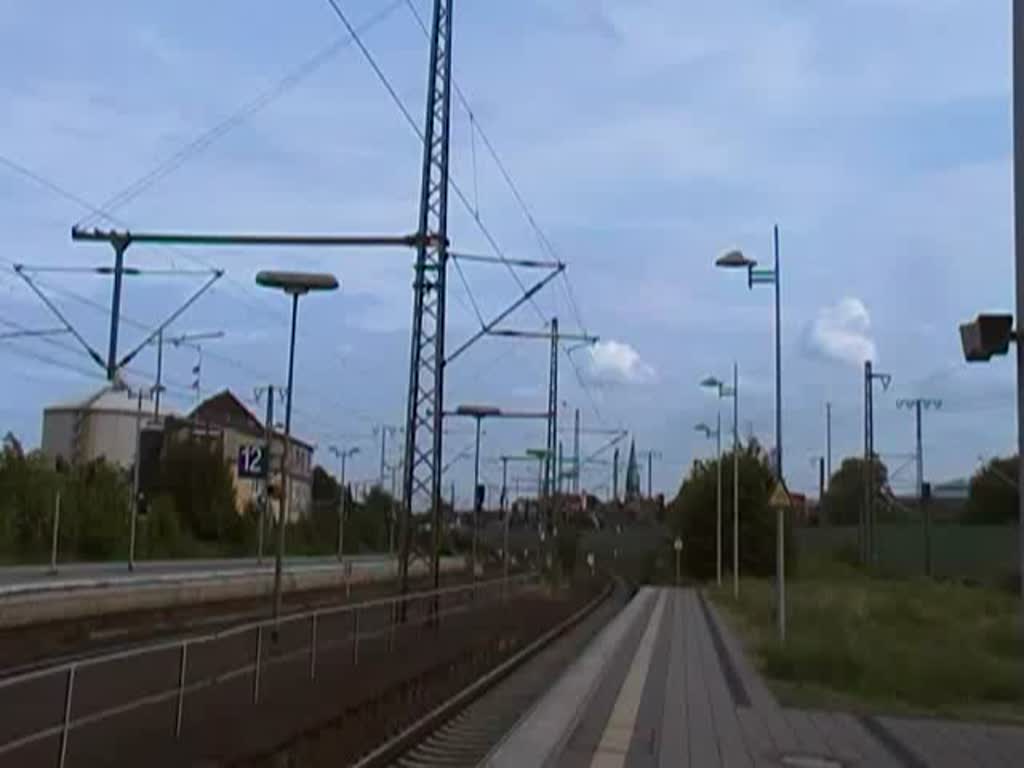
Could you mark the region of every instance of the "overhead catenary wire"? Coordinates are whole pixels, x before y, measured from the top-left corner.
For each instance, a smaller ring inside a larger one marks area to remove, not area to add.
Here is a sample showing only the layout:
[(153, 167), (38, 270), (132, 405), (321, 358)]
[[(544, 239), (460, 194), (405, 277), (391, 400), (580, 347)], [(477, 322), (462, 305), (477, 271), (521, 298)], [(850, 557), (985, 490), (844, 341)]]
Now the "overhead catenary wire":
[[(477, 225), (485, 232), (485, 236), (490, 240), (495, 248), (496, 252), (500, 253), (501, 257), (504, 258), (504, 253), (497, 246), (497, 242), (479, 219), (479, 193), (476, 187), (477, 182), (475, 177), (476, 173), (474, 169), (474, 190), (475, 204), (470, 205), (468, 198), (463, 194), (461, 188), (456, 191), (463, 205), (474, 214), (473, 218), (477, 221)], [(101, 218), (112, 219), (108, 211), (103, 210), (103, 207), (98, 209), (81, 199), (72, 196), (68, 199), (73, 199), (77, 204), (82, 205), (93, 212), (92, 219)], [(586, 385), (580, 376), (579, 370), (575, 362), (570, 355), (570, 360), (576, 373), (578, 382), (591, 398), (595, 412), (598, 412), (596, 402), (593, 401), (593, 397)], [(165, 165), (160, 167), (170, 167), (170, 170), (166, 171), (167, 172), (159, 170), (159, 167), (150, 172), (152, 174), (156, 174), (152, 182), (145, 182), (143, 189), (144, 188), (152, 183), (155, 183), (167, 173), (173, 172), (175, 166), (171, 167)], [(118, 207), (125, 204), (136, 195), (141, 193), (141, 191), (132, 191), (124, 201), (118, 202), (117, 200), (113, 200), (112, 207)], [(40, 181), (53, 191), (55, 191), (68, 198), (68, 195), (63, 194), (63, 191), (50, 184), (39, 176), (35, 176), (36, 180)], [(201, 137), (192, 144), (196, 152), (201, 151), (205, 148), (206, 145), (202, 145)], [(222, 134), (217, 134), (218, 126), (223, 125), (223, 122), (206, 133), (207, 135), (213, 137), (213, 141)], [(185, 154), (177, 153), (174, 157), (186, 157), (194, 150), (190, 150), (188, 144), (181, 152)], [(472, 125), (471, 130), (474, 135), (473, 141), (475, 145), (475, 134), (478, 129), (476, 125), (475, 116), (471, 116), (471, 121)], [(524, 287), (522, 283), (514, 269), (509, 265), (507, 265), (520, 287)], [(496, 155), (493, 151), (493, 146), (481, 131), (481, 138), (485, 143), (485, 145), (490, 145), (489, 151)], [(192, 256), (186, 252), (181, 252), (185, 256), (198, 263), (206, 263), (196, 257)], [(466, 282), (466, 288), (471, 300), (475, 306), (477, 301), (473, 297), (467, 281)], [(349, 43), (357, 41), (358, 35), (358, 31), (354, 28), (351, 41)], [(247, 294), (243, 293), (237, 297), (247, 301), (244, 303), (249, 303)], [(390, 12), (401, 3), (400, 2), (388, 7), (385, 11)], [(243, 286), (236, 280), (229, 278), (230, 282), (241, 288)], [(534, 305), (542, 319), (546, 321), (546, 319), (534, 302)], [(274, 314), (275, 318), (283, 317), (283, 312), (275, 312)], [(364, 53), (368, 56), (368, 52), (363, 45), (362, 47), (361, 41), (358, 41), (361, 48), (364, 48)], [(392, 94), (396, 99), (396, 103), (400, 104), (401, 100), (397, 98), (397, 94)], [(532, 213), (529, 217), (529, 219), (534, 226), (536, 223), (532, 218)], [(521, 204), (525, 205), (518, 194), (518, 190), (516, 190), (517, 196), (520, 200)], [(501, 163), (504, 175), (508, 175), (506, 170)], [(335, 7), (338, 11), (336, 3), (331, 2), (331, 5)], [(417, 128), (414, 120), (412, 123), (414, 128)], [(173, 253), (179, 253), (178, 249), (174, 249)], [(141, 322), (138, 327), (145, 327)], [(366, 25), (363, 25), (363, 31), (365, 32)], [(511, 182), (511, 177), (509, 176), (507, 181)], [(478, 320), (480, 314), (477, 307)], [(315, 57), (309, 61), (313, 61), (317, 58)], [(474, 149), (474, 162), (475, 160), (475, 147)], [(264, 309), (266, 307), (261, 306), (260, 309)], [(386, 15), (382, 12), (381, 16)], [(128, 190), (123, 191), (128, 193)], [(381, 75), (384, 73), (378, 73)], [(577, 314), (578, 322), (579, 318)]]
[[(394, 103), (421, 143), (425, 140), (422, 130), (373, 55), (365, 44), (347, 16), (335, 0), (325, 0), (352, 36), (357, 46)], [(527, 288), (494, 236), (481, 219), (478, 206), (473, 205), (454, 177), (449, 175), (450, 187), (494, 252), (505, 265), (520, 289), (526, 294)], [(541, 231), (507, 169), (484, 132), (474, 120), (474, 124), (485, 146), (491, 154), (531, 224), (544, 250), (550, 254), (555, 252)], [(606, 422), (596, 400), (585, 381), (576, 362), (569, 353), (565, 345), (560, 346), (572, 366), (578, 384), (587, 395), (592, 409), (601, 424)], [(429, 37), (429, 33), (423, 20), (412, 4), (406, 1), (423, 32)], [(531, 295), (529, 302), (534, 308), (542, 322), (549, 320)], [(468, 102), (457, 83), (452, 82), (454, 89), (460, 101), (468, 111)]]
[[(51, 180), (6, 156), (0, 154), (0, 164), (20, 175), (31, 180), (60, 197), (92, 211), (99, 211), (98, 207), (88, 201)], [(109, 307), (69, 289), (37, 278), (36, 283), (50, 291), (66, 297), (82, 305), (109, 316)], [(154, 328), (123, 313), (120, 316), (122, 322), (144, 332), (150, 333)], [(213, 269), (210, 264), (186, 251), (179, 251), (190, 259)], [(103, 213), (103, 218), (126, 227), (122, 221)], [(281, 311), (272, 313), (276, 319), (286, 319), (287, 313)], [(254, 374), (254, 369), (248, 368), (249, 375), (257, 375), (262, 378), (267, 378), (265, 373)], [(15, 263), (1, 256), (0, 260), (13, 267)], [(233, 360), (238, 368), (246, 368), (245, 364)], [(238, 281), (228, 277), (229, 280), (245, 290)], [(223, 362), (229, 359), (225, 356), (219, 356)], [(216, 354), (211, 355), (207, 350), (207, 356), (217, 358)], [(340, 411), (346, 410), (335, 403)], [(359, 415), (368, 420), (371, 417)], [(195, 348), (196, 345), (186, 345)]]
[[(190, 159), (204, 151), (228, 133), (290, 91), (353, 43), (353, 35), (346, 35), (329, 44), (288, 72), (271, 85), (176, 151), (170, 156), (114, 195), (78, 222), (78, 226), (85, 226), (101, 218), (106, 218), (179, 168)], [(364, 34), (380, 24), (400, 7), (402, 0), (393, 1), (378, 11), (356, 27)]]
[[(221, 362), (240, 371), (257, 380), (265, 380), (271, 378), (266, 371), (259, 370), (243, 362), (222, 353), (204, 347), (203, 357)], [(83, 305), (99, 313), (109, 316), (109, 308), (105, 305), (69, 289), (42, 281), (36, 281), (51, 291)], [(122, 312), (121, 321), (143, 332), (152, 332), (152, 327)], [(314, 421), (320, 420), (321, 416), (297, 407), (293, 409), (297, 415), (304, 416)], [(365, 421), (373, 421), (369, 414), (355, 413), (349, 409), (348, 414)], [(340, 411), (344, 411), (340, 404), (319, 393), (326, 400)], [(66, 345), (68, 349), (72, 349), (88, 358), (87, 352), (71, 345)], [(143, 375), (136, 369), (126, 368), (127, 372)], [(197, 345), (186, 343), (183, 345), (195, 349)]]
[[(492, 159), (512, 193), (543, 251), (556, 262), (560, 260), (550, 240), (539, 226), (531, 209), (490, 139), (477, 120), (468, 98), (457, 81), (453, 78), (453, 89), (460, 104), (470, 117), (471, 131), (478, 133)], [(568, 349), (563, 345), (563, 350), (573, 369), (576, 382), (588, 398), (591, 408), (601, 424), (605, 423), (603, 415), (591, 390)], [(474, 210), (452, 181), (453, 188), (492, 246), (509, 268), (521, 289), (526, 290), (488, 232), (484, 228), (479, 215), (479, 200)], [(562, 278), (567, 290), (570, 309), (581, 331), (587, 336), (587, 330), (573, 292), (567, 271), (563, 269)], [(423, 34), (429, 39), (429, 31), (423, 18), (411, 0), (405, 0), (406, 5)], [(547, 319), (535, 301), (531, 298), (531, 302), (543, 322)], [(474, 183), (476, 174), (475, 143), (473, 143)]]
[[(128, 223), (112, 215), (103, 213), (99, 207), (50, 179), (7, 156), (0, 154), (0, 165), (21, 176), (30, 180), (54, 194), (87, 210), (95, 213), (102, 218), (117, 226), (128, 228)], [(258, 301), (248, 294), (244, 285), (230, 274), (224, 278), (239, 291), (233, 296), (248, 306), (273, 316), (275, 320), (287, 321), (287, 311), (270, 303), (269, 296)], [(181, 248), (162, 247), (162, 252), (183, 257), (192, 262), (213, 269), (213, 264), (189, 251)]]

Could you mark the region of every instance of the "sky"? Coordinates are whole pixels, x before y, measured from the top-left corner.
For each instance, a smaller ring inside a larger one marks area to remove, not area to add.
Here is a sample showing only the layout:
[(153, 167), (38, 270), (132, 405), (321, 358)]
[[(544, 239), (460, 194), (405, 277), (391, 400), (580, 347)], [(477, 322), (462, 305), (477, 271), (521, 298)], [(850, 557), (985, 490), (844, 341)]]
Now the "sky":
[[(791, 489), (817, 493), (816, 458), (825, 452), (825, 409), (832, 402), (833, 467), (863, 449), (863, 360), (893, 377), (889, 391), (877, 390), (875, 442), (899, 490), (913, 490), (914, 422), (899, 400), (920, 397), (942, 399), (924, 418), (924, 472), (933, 483), (968, 476), (982, 459), (1014, 450), (1014, 380), (1011, 360), (963, 364), (956, 326), (981, 311), (1013, 308), (1009, 3), (990, 0), (860, 0), (688, 3), (665, 0), (525, 0), (456, 4), (453, 71), (461, 96), (452, 107), (452, 194), (449, 227), (453, 252), (495, 254), (477, 219), (509, 258), (545, 258), (529, 219), (501, 173), (507, 169), (525, 206), (568, 270), (502, 325), (534, 332), (555, 315), (565, 332), (599, 335), (599, 344), (561, 355), (560, 425), (581, 410), (583, 456), (600, 451), (612, 430), (628, 430), (640, 450), (652, 452), (653, 490), (673, 496), (692, 462), (714, 450), (693, 425), (714, 422), (719, 401), (698, 382), (739, 369), (739, 433), (774, 446), (773, 290), (713, 265), (720, 252), (735, 247), (768, 266), (773, 224), (780, 226), (784, 470)], [(416, 229), (421, 149), (414, 130), (325, 0), (153, 4), (111, 0), (53, 8), (0, 0), (0, 232), (0, 324), (53, 329), (56, 321), (11, 266), (109, 267), (110, 247), (70, 241), (72, 224), (154, 230), (405, 234)], [(121, 349), (137, 345), (218, 267), (226, 275), (169, 327), (168, 333), (225, 332), (202, 345), (200, 387), (203, 396), (230, 387), (259, 411), (254, 388), (285, 381), (289, 313), (285, 297), (255, 287), (254, 272), (268, 268), (331, 270), (343, 290), (302, 300), (299, 313), (294, 429), (318, 447), (317, 459), (330, 467), (329, 445), (358, 446), (349, 478), (371, 480), (378, 474), (380, 425), (403, 424), (408, 376), (413, 255), (405, 250), (169, 249), (137, 246), (128, 249), (129, 265), (162, 272), (125, 279)], [(103, 373), (69, 336), (0, 342), (0, 428), (38, 446), (44, 405), (82, 397), (102, 384)], [(539, 411), (546, 405), (548, 350), (544, 341), (487, 338), (472, 347), (447, 370), (446, 401)], [(424, 115), (427, 41), (408, 5), (429, 18), (428, 0), (336, 0), (415, 124)], [(464, 262), (463, 273), (449, 269), (448, 348), (517, 299), (522, 289), (505, 266)], [(105, 351), (111, 286), (108, 275), (35, 271), (41, 287), (93, 347)], [(498, 483), (498, 455), (518, 455), (545, 442), (540, 422), (491, 421), (484, 425), (482, 475)], [(168, 346), (163, 360), (169, 407), (185, 413), (197, 402), (190, 388), (199, 350)], [(472, 424), (451, 421), (444, 448), (459, 499), (470, 498)], [(151, 384), (157, 356), (150, 345), (132, 362), (128, 383)], [(604, 495), (612, 470), (596, 460), (585, 471), (582, 485)], [(536, 482), (529, 464), (513, 464), (511, 484)], [(529, 286), (544, 273), (520, 269), (517, 279)], [(731, 403), (722, 401), (724, 430), (731, 430)]]

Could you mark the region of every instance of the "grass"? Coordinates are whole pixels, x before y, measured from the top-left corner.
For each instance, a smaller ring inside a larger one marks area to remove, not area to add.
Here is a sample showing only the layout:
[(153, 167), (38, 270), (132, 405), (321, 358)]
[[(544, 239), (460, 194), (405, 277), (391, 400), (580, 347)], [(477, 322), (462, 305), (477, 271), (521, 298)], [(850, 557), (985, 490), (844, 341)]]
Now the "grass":
[(732, 619), (780, 698), (789, 704), (959, 717), (1024, 721), (1024, 645), (1019, 628), (1019, 602), (1010, 595), (993, 590), (932, 581), (873, 578), (840, 563), (806, 563), (802, 576), (787, 585), (788, 616), (786, 645), (780, 645), (775, 634), (773, 585), (765, 581), (743, 581), (740, 601), (734, 601), (729, 588), (710, 590), (713, 597)]

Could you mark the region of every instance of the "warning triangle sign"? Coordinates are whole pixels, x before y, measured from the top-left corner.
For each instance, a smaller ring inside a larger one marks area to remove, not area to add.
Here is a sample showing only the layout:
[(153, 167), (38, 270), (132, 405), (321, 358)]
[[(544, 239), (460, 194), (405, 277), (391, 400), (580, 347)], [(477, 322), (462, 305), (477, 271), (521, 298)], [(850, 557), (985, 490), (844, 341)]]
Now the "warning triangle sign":
[(788, 494), (784, 487), (781, 483), (777, 483), (769, 501), (769, 506), (775, 509), (784, 509), (790, 507), (791, 502)]

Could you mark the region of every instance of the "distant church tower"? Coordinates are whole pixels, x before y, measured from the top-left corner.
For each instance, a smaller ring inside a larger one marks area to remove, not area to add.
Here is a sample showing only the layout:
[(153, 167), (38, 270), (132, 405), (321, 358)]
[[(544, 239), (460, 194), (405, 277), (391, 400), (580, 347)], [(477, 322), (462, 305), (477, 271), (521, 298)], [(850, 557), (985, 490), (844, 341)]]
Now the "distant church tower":
[(635, 446), (635, 441), (631, 441), (631, 445), (628, 459), (625, 488), (625, 500), (630, 501), (641, 497), (641, 485), (639, 468), (637, 464)]

